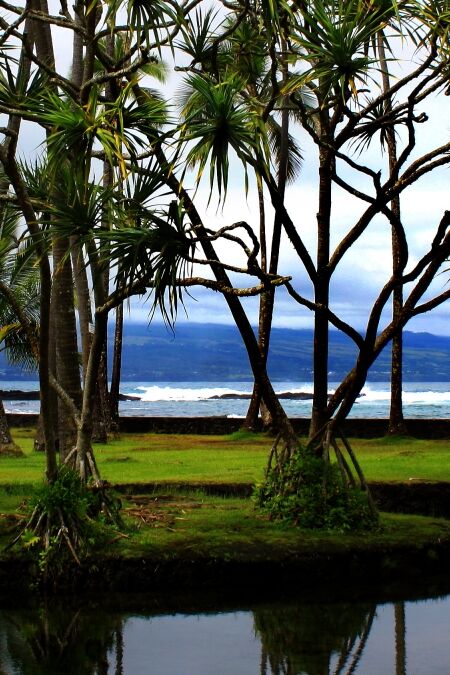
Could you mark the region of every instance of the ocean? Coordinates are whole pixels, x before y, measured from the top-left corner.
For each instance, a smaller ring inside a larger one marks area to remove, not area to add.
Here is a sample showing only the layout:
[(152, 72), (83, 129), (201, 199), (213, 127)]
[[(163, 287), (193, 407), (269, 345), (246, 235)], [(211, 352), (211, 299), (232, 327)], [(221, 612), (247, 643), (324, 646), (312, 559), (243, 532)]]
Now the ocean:
[[(213, 416), (245, 417), (249, 401), (244, 399), (219, 399), (210, 397), (231, 394), (252, 393), (252, 383), (210, 382), (123, 382), (121, 388), (123, 394), (141, 397), (139, 401), (124, 401), (120, 403), (120, 415), (125, 416)], [(408, 418), (450, 418), (450, 382), (426, 383), (404, 382), (403, 393), (404, 415)], [(390, 394), (388, 382), (382, 383), (367, 383), (362, 391), (362, 395), (355, 404), (349, 417), (368, 418), (387, 418), (389, 414), (389, 404)], [(289, 416), (309, 418), (311, 410), (311, 400), (282, 400), (283, 405)], [(6, 412), (23, 413), (37, 413), (39, 409), (39, 401), (4, 401)], [(312, 393), (312, 383), (287, 382), (278, 382), (274, 384), (276, 392), (297, 392)], [(24, 391), (38, 390), (38, 382), (10, 381), (0, 381), (0, 388), (4, 390), (17, 389)], [(337, 384), (330, 383), (330, 393)]]

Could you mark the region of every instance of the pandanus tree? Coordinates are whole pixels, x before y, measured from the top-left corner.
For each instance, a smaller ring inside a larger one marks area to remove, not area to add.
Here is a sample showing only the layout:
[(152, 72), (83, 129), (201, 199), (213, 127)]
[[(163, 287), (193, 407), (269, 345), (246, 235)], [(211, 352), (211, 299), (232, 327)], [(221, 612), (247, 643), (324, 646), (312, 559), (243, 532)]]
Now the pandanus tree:
[[(171, 44), (189, 10), (162, 2), (145, 5), (138, 3), (111, 4), (78, 2), (72, 15), (65, 4), (57, 17), (44, 6), (23, 9), (8, 5), (13, 21), (0, 20), (1, 67), (0, 110), (10, 117), (0, 155), (4, 173), (2, 199), (14, 205), (23, 222), (23, 236), (33, 251), (40, 273), (39, 335), (34, 334), (31, 320), (23, 313), (18, 316), (38, 362), (47, 478), (50, 488), (60, 482), (62, 496), (72, 489), (79, 498), (79, 485), (65, 469), (73, 466), (81, 485), (92, 479), (100, 497), (101, 509), (114, 516), (107, 488), (100, 478), (92, 447), (94, 401), (105, 341), (108, 314), (131, 295), (151, 293), (152, 308), (159, 306), (166, 320), (173, 322), (183, 287), (202, 284), (225, 293), (236, 318), (244, 323), (243, 334), (258, 359), (259, 353), (253, 333), (239, 302), (238, 295), (258, 294), (264, 287), (283, 282), (277, 276), (264, 274), (257, 263), (258, 243), (246, 223), (234, 223), (215, 233), (205, 228), (189, 195), (175, 175), (180, 155), (173, 137), (178, 127), (168, 119), (166, 103), (142, 82), (142, 75), (156, 73), (163, 46)], [(47, 560), (55, 541), (66, 543), (75, 561), (86, 542), (84, 497), (56, 509), (42, 497), (32, 512), (26, 527), (43, 542)], [(81, 284), (89, 283), (93, 306), (89, 340), (83, 332), (83, 354), (80, 362), (75, 325), (72, 261), (74, 265), (78, 302), (82, 301)], [(20, 127), (16, 120), (29, 123), (41, 144), (41, 155), (21, 163), (16, 150)], [(63, 73), (53, 48), (51, 27), (74, 40), (74, 54), (69, 75)], [(55, 439), (55, 394), (71, 421), (71, 441), (64, 445), (58, 461)], [(240, 267), (220, 261), (214, 250), (214, 241), (224, 239), (241, 249), (245, 263)], [(228, 270), (256, 276), (256, 286), (236, 290), (228, 280)], [(191, 268), (195, 263), (212, 266), (216, 280), (192, 276)], [(268, 400), (272, 394), (275, 416), (278, 403), (267, 377), (263, 380)], [(16, 46), (27, 69), (8, 54)], [(80, 364), (83, 368), (83, 388), (80, 382)], [(196, 253), (203, 248), (202, 260)], [(256, 140), (249, 134), (248, 144)]]
[[(448, 67), (447, 40), (448, 12), (444, 5), (433, 3), (399, 2), (380, 3), (320, 1), (289, 6), (267, 3), (239, 5), (233, 18), (236, 32), (251, 10), (256, 10), (268, 44), (272, 89), (263, 101), (249, 94), (245, 75), (231, 71), (220, 60), (220, 44), (230, 39), (233, 28), (219, 29), (209, 42), (211, 55), (207, 72), (198, 73), (199, 64), (195, 61), (187, 79), (193, 93), (185, 112), (186, 139), (192, 144), (186, 160), (200, 167), (199, 176), (209, 161), (211, 180), (215, 180), (220, 194), (227, 184), (229, 152), (232, 148), (247, 170), (251, 167), (266, 187), (279, 222), (298, 257), (299, 267), (308, 278), (312, 293), (299, 292), (296, 278), (284, 284), (294, 301), (314, 312), (314, 393), (309, 445), (327, 460), (331, 448), (335, 451), (344, 482), (354, 483), (350, 463), (365, 483), (349, 444), (343, 438), (347, 460), (337, 443), (338, 430), (352, 407), (377, 356), (412, 318), (448, 300), (448, 290), (433, 292), (432, 283), (449, 252), (448, 211), (438, 216), (427, 246), (409, 262), (408, 228), (395, 204), (406, 191), (412, 193), (418, 181), (449, 162), (448, 142), (434, 144), (431, 135), (426, 153), (417, 155), (417, 139), (429, 118), (423, 110), (445, 91)], [(301, 217), (288, 212), (267, 147), (267, 116), (277, 105), (284, 106), (287, 99), (315, 149), (317, 197), (316, 246), (315, 256), (306, 246), (303, 231), (311, 225), (301, 222)], [(395, 232), (396, 264), (368, 309), (366, 331), (360, 331), (333, 310), (333, 282), (348, 257), (359, 247), (364, 256), (364, 237), (384, 221)], [(330, 325), (350, 336), (358, 350), (355, 366), (330, 398), (328, 390), (328, 350)], [(379, 56), (370, 52), (382, 32), (395, 23), (396, 50), (406, 49), (410, 67), (387, 82), (385, 63), (380, 73)], [(388, 177), (383, 176), (384, 166), (379, 165), (379, 155), (360, 152), (380, 132), (392, 140), (392, 134), (399, 135), (397, 154), (391, 153)], [(359, 213), (352, 223), (350, 213), (342, 235), (335, 226), (334, 196), (339, 191), (359, 204)], [(392, 295), (402, 289), (407, 293), (403, 304), (399, 304), (391, 320), (383, 321), (383, 314)], [(284, 466), (292, 457), (290, 450), (278, 452), (271, 455), (282, 486)], [(280, 54), (284, 55), (289, 67), (287, 74), (280, 69)], [(260, 134), (260, 144), (249, 143), (249, 133)], [(240, 114), (240, 123), (234, 127), (231, 120)], [(223, 102), (234, 101), (228, 108)]]
[[(107, 312), (98, 313), (96, 307), (105, 305), (110, 295), (108, 276), (108, 252), (95, 237), (94, 228), (104, 231), (120, 224), (121, 184), (131, 171), (126, 161), (136, 168), (140, 132), (151, 133), (166, 121), (164, 104), (145, 90), (148, 101), (139, 107), (131, 96), (131, 85), (123, 86), (127, 72), (137, 80), (139, 71), (158, 72), (157, 59), (147, 51), (155, 34), (154, 49), (160, 39), (156, 23), (166, 32), (165, 24), (173, 26), (173, 10), (163, 3), (153, 11), (154, 29), (135, 32), (148, 18), (128, 6), (136, 24), (117, 28), (116, 9), (98, 4), (96, 12), (88, 4), (78, 3), (72, 16), (67, 10), (63, 19), (52, 15), (46, 7), (23, 13), (19, 7), (8, 8), (18, 20), (2, 23), (2, 62), (1, 105), (10, 120), (2, 150), (4, 198), (13, 200), (23, 218), (41, 270), (41, 299), (38, 353), (44, 434), (48, 460), (47, 477), (51, 482), (57, 475), (53, 416), (56, 404), (52, 392), (57, 391), (60, 406), (70, 423), (63, 426), (73, 429), (65, 444), (60, 436), (61, 461), (73, 461), (83, 480), (97, 473), (90, 445), (92, 427), (93, 391), (99, 368), (100, 342), (104, 341)], [(16, 154), (19, 123), (24, 119), (35, 126), (37, 140), (42, 140), (42, 156), (35, 162), (20, 163)], [(70, 76), (64, 76), (55, 56), (50, 24), (74, 44)], [(78, 294), (83, 342), (83, 392), (81, 386), (73, 297), (74, 292), (72, 261), (76, 262), (75, 284)], [(85, 325), (94, 296), (93, 333)], [(18, 65), (11, 51), (15, 46), (21, 57)], [(95, 175), (109, 174), (111, 180), (105, 181)], [(108, 35), (107, 25), (115, 29)]]

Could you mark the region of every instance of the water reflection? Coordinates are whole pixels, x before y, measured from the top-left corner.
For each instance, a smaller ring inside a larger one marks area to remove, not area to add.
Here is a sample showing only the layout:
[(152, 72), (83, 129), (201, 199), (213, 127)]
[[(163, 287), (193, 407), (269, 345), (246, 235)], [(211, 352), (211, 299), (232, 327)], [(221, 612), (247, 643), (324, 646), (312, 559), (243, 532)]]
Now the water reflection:
[(292, 603), (283, 606), (269, 605), (229, 612), (172, 614), (159, 610), (131, 612), (108, 611), (103, 605), (76, 607), (67, 602), (53, 602), (26, 609), (8, 608), (0, 609), (0, 675), (323, 675), (381, 674), (410, 675), (417, 673), (447, 673), (450, 659), (449, 631), (450, 623), (450, 597), (438, 600), (378, 605), (374, 603)]
[[(108, 654), (116, 644), (117, 661), (120, 665), (120, 655), (123, 618), (103, 612), (99, 609), (95, 611), (84, 611), (79, 608), (71, 608), (68, 604), (53, 601), (51, 605), (45, 603), (36, 608), (27, 610), (11, 609), (0, 611), (0, 673), (8, 673), (32, 675), (108, 675), (109, 671)], [(123, 674), (120, 667), (117, 675)]]
[(274, 612), (271, 608), (254, 611), (255, 628), (261, 640), (262, 651), (261, 666), (261, 675), (272, 673), (276, 675), (295, 675), (300, 672), (315, 675), (353, 673), (360, 659), (374, 619), (376, 605), (353, 604), (305, 605), (285, 608)]

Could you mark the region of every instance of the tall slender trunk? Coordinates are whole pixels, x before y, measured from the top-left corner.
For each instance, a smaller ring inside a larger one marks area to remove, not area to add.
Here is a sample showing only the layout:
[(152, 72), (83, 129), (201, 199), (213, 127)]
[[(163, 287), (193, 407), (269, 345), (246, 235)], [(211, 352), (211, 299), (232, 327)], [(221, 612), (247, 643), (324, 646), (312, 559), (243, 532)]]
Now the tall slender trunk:
[[(407, 430), (403, 414), (402, 388), (403, 384), (403, 331), (398, 331), (392, 340), (391, 359), (391, 395), (388, 434), (395, 435), (407, 434)], [(390, 80), (384, 44), (384, 36), (381, 30), (377, 37), (377, 45), (382, 77), (383, 93), (390, 91)], [(394, 127), (387, 127), (386, 134), (388, 153), (389, 172), (391, 178), (395, 171), (397, 162), (397, 153), (395, 131)], [(393, 273), (395, 277), (400, 278), (403, 272), (401, 263), (399, 239), (395, 227), (392, 226), (392, 257)], [(403, 307), (403, 286), (400, 284), (395, 287), (393, 292), (392, 311), (394, 320), (400, 315)], [(401, 216), (399, 195), (391, 201), (391, 209), (394, 217), (399, 224)], [(385, 112), (389, 113), (392, 107), (391, 99), (387, 98), (385, 104)]]
[(75, 237), (71, 237), (71, 256), (74, 278), (74, 285), (76, 293), (81, 343), (81, 362), (83, 374), (83, 383), (85, 378), (91, 342), (92, 311), (91, 306), (90, 292), (82, 250), (79, 244), (79, 240)]
[(97, 312), (94, 322), (94, 333), (90, 353), (83, 394), (83, 399), (80, 423), (78, 430), (76, 450), (76, 466), (82, 480), (86, 481), (93, 471), (89, 465), (89, 454), (91, 450), (93, 427), (93, 420), (92, 411), (97, 390), (97, 381), (102, 352), (106, 334), (107, 326), (107, 315), (99, 315)]
[[(265, 273), (268, 269), (270, 274), (277, 274), (278, 270), (282, 225), (282, 220), (278, 212), (275, 213), (272, 238), (270, 260), (267, 265), (267, 251), (265, 213), (262, 184), (258, 190), (260, 219), (261, 268)], [(267, 366), (275, 300), (275, 290), (271, 289), (260, 294), (259, 307), (258, 340), (259, 348)], [(284, 99), (282, 107), (281, 118), (280, 151), (277, 186), (280, 199), (284, 201), (287, 179), (289, 155), (289, 111), (287, 107), (288, 101)], [(259, 384), (255, 382), (251, 401), (247, 414), (245, 427), (250, 428), (257, 428), (257, 411), (261, 408), (263, 427), (273, 426), (273, 420), (261, 394)], [(288, 79), (288, 64), (284, 56), (287, 48), (286, 41), (282, 35), (281, 42), (282, 57), (281, 66), (283, 81)]]
[[(261, 268), (265, 273), (267, 270), (267, 255), (266, 224), (264, 198), (263, 186), (258, 181), (259, 226), (261, 255), (260, 253), (260, 264)], [(262, 400), (260, 387), (256, 379), (254, 382), (252, 395), (245, 419), (244, 427), (251, 431), (256, 431), (259, 427), (259, 416)], [(268, 292), (263, 292), (259, 298), (258, 344), (263, 358), (265, 354), (266, 331), (265, 333), (266, 317), (266, 310), (268, 307)]]
[(317, 255), (317, 278), (314, 285), (315, 301), (319, 308), (315, 311), (314, 324), (314, 347), (313, 366), (314, 370), (313, 387), (314, 385), (311, 422), (309, 434), (311, 438), (320, 430), (327, 420), (328, 384), (329, 325), (327, 311), (329, 304), (329, 288), (330, 280), (328, 267), (330, 251), (330, 231), (332, 175), (333, 155), (329, 149), (322, 147), (320, 151), (319, 182), (319, 209), (317, 215), (318, 232)]
[[(81, 394), (80, 371), (74, 304), (72, 267), (67, 252), (70, 247), (68, 238), (55, 238), (53, 242), (53, 256), (54, 272), (52, 309), (54, 313), (56, 337), (56, 376), (59, 383), (70, 397), (79, 409), (81, 405)], [(58, 434), (60, 457), (61, 462), (64, 462), (66, 457), (75, 445), (77, 432), (76, 426), (71, 413), (60, 399), (58, 407)]]
[(52, 391), (50, 385), (50, 355), (49, 351), (50, 337), (50, 310), (52, 282), (49, 262), (47, 256), (40, 261), (40, 320), (39, 343), (39, 378), (42, 424), (46, 458), (46, 478), (49, 483), (55, 482), (58, 471), (53, 421), (51, 405), (51, 399)]
[[(40, 322), (39, 345), (39, 375), (42, 427), (46, 457), (46, 477), (48, 482), (53, 482), (57, 476), (56, 438), (54, 414), (54, 400), (53, 391), (50, 386), (51, 350), (50, 344), (51, 334), (50, 326), (51, 322), (51, 305), (52, 283), (50, 266), (47, 254), (43, 252), (40, 258)], [(52, 36), (50, 25), (42, 21), (33, 21), (33, 37), (36, 53), (39, 59), (51, 67), (55, 65)], [(48, 6), (46, 0), (31, 0), (31, 5), (33, 9), (44, 14), (48, 14)], [(37, 231), (36, 219), (33, 213), (33, 223), (27, 218), (27, 224), (33, 236), (39, 238), (41, 233)]]
[[(56, 374), (57, 370), (56, 355), (56, 315), (52, 307), (52, 301), (50, 301), (50, 316), (48, 354), (48, 360), (50, 373)], [(48, 395), (49, 416), (51, 420), (51, 424), (53, 431), (53, 441), (56, 452), (59, 448), (58, 429), (59, 420), (58, 410), (59, 406), (58, 401), (58, 397), (54, 389), (51, 387)], [(45, 451), (46, 442), (45, 437), (44, 421), (41, 407), (34, 443), (34, 449), (37, 451)]]
[(123, 304), (120, 304), (116, 309), (113, 354), (111, 380), (109, 396), (110, 413), (112, 430), (118, 433), (119, 429), (119, 400), (121, 373), (122, 350), (123, 340)]

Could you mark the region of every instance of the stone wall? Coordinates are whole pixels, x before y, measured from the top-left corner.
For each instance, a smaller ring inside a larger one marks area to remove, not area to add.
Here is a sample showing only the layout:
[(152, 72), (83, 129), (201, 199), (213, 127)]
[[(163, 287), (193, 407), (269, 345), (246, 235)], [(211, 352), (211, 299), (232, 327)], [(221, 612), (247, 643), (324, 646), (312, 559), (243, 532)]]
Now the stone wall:
[[(139, 433), (170, 433), (181, 434), (185, 433), (210, 435), (215, 434), (219, 435), (232, 433), (239, 430), (243, 422), (243, 419), (221, 417), (122, 417), (120, 421), (121, 428), (124, 432)], [(450, 439), (450, 419), (421, 419), (417, 418), (406, 420), (408, 429), (410, 435), (417, 438), (438, 439)], [(348, 437), (367, 438), (383, 437), (386, 433), (389, 422), (385, 419), (347, 419), (342, 430)], [(31, 428), (36, 427), (38, 415), (29, 415), (7, 414), (8, 421), (11, 427)], [(292, 422), (296, 431), (302, 436), (307, 435), (309, 420), (305, 418), (293, 418)]]

